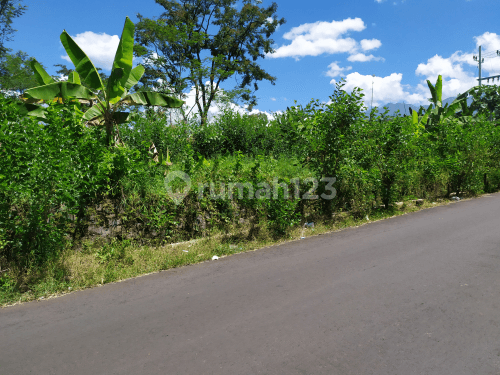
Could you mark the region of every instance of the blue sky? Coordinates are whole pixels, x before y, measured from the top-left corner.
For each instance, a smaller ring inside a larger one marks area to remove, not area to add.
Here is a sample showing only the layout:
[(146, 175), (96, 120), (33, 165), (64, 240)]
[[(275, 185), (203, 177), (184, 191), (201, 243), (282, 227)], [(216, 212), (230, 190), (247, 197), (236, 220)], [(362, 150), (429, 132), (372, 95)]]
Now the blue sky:
[[(273, 35), (276, 53), (260, 62), (262, 67), (277, 78), (275, 86), (262, 81), (256, 94), (259, 99), (257, 110), (269, 112), (284, 110), (296, 100), (300, 104), (306, 105), (312, 98), (327, 102), (334, 89), (334, 83), (343, 77), (347, 80), (346, 89), (350, 90), (356, 86), (365, 90), (367, 104), (370, 105), (372, 84), (374, 105), (398, 102), (425, 104), (429, 95), (426, 80), (435, 82), (439, 73), (444, 77), (443, 98), (458, 95), (477, 83), (477, 63), (472, 60), (481, 44), (485, 60), (482, 77), (500, 74), (500, 58), (495, 52), (500, 49), (500, 2), (496, 0), (354, 0), (347, 1), (319, 0), (300, 1), (293, 0), (276, 0), (278, 7), (277, 15), (287, 20)], [(136, 22), (138, 13), (150, 18), (159, 16), (164, 9), (152, 0), (115, 0), (95, 1), (26, 0), (28, 11), (14, 22), (14, 26), (18, 31), (6, 47), (26, 52), (47, 67), (48, 73), (55, 74), (54, 64), (73, 65), (64, 59), (65, 52), (59, 40), (60, 34), (65, 28), (96, 64), (106, 70), (111, 65), (126, 15)], [(269, 5), (271, 1), (264, 0), (262, 5)]]

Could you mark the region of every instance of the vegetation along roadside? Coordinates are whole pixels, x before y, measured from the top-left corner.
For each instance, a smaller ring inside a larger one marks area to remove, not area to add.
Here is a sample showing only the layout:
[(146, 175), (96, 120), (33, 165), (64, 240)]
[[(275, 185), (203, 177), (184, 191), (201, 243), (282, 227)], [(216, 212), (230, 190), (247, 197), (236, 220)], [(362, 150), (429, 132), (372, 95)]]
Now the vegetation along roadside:
[[(210, 10), (212, 2), (203, 2), (207, 7), (177, 9), (178, 2), (164, 1), (172, 17), (158, 23), (141, 17), (136, 35), (134, 23), (126, 19), (110, 77), (104, 77), (65, 30), (61, 35), (62, 43), (75, 67), (64, 82), (51, 77), (35, 59), (29, 60), (31, 78), (39, 86), (22, 89), (22, 95), (0, 95), (0, 305), (4, 306), (103, 284), (141, 275), (330, 231), (500, 190), (500, 139), (498, 86), (474, 87), (448, 105), (442, 105), (442, 77), (438, 76), (435, 84), (428, 81), (431, 105), (408, 116), (391, 116), (375, 107), (368, 113), (361, 88), (347, 93), (343, 81), (338, 82), (327, 104), (314, 99), (305, 106), (295, 104), (280, 114), (254, 116), (234, 110), (233, 101), (241, 99), (255, 105), (256, 98), (247, 88), (261, 80), (275, 81), (254, 62), (264, 53), (272, 53), (270, 35), (284, 21), (276, 18), (276, 4), (264, 9), (247, 0), (240, 10), (232, 9), (230, 0), (214, 14), (220, 22), (220, 33), (215, 36), (202, 33), (190, 22)], [(184, 90), (193, 85), (199, 89), (198, 103), (200, 116), (188, 113), (183, 106)], [(242, 75), (242, 85), (223, 96), (218, 85), (234, 74)], [(174, 87), (157, 86), (160, 67), (172, 74)], [(146, 66), (132, 67), (132, 55), (149, 56)], [(209, 102), (218, 102), (221, 112), (209, 120)], [(152, 59), (155, 47), (173, 60)], [(208, 62), (194, 59), (202, 51), (213, 53)], [(168, 64), (190, 73), (183, 79)], [(252, 25), (242, 31), (235, 26)]]

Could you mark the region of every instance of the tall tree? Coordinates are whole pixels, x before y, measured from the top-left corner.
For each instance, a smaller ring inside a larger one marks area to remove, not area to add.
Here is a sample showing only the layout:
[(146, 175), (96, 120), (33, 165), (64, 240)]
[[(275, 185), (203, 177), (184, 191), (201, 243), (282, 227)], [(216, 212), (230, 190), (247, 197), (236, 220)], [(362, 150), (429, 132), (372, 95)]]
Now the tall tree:
[[(157, 90), (175, 94), (181, 99), (186, 98), (186, 92), (194, 88), (196, 105), (201, 118), (202, 125), (207, 122), (209, 108), (220, 93), (222, 83), (234, 76), (237, 80), (237, 85), (232, 94), (237, 93), (251, 108), (258, 102), (255, 94), (259, 81), (266, 80), (274, 85), (276, 79), (258, 65), (257, 59), (274, 52), (272, 46), (274, 42), (270, 37), (276, 30), (278, 26), (285, 23), (285, 18), (277, 19), (277, 4), (273, 3), (268, 7), (258, 6), (263, 2), (259, 0), (243, 0), (241, 10), (237, 9), (238, 0), (154, 0), (166, 10), (158, 19), (149, 19), (138, 14), (139, 21), (136, 25), (136, 44), (134, 48), (135, 55), (144, 57), (146, 72), (141, 81), (145, 86), (153, 87)], [(253, 85), (254, 91), (248, 90)]]
[(7, 53), (8, 49), (4, 45), (5, 42), (12, 40), (12, 35), (16, 30), (12, 28), (13, 19), (20, 16), (24, 13), (28, 6), (21, 5), (22, 0), (0, 0), (0, 57)]
[(12, 24), (14, 19), (20, 16), (26, 11), (27, 7), (22, 5), (22, 0), (0, 0), (0, 87), (4, 93), (17, 95), (33, 85), (36, 81), (34, 75), (29, 66), (31, 59), (26, 53), (19, 51), (16, 53), (11, 53), (11, 49), (5, 47), (5, 42), (13, 41), (13, 35), (17, 30), (13, 29)]
[(68, 77), (73, 70), (68, 68), (65, 64), (54, 64), (54, 66), (59, 68), (60, 69), (55, 72), (60, 76), (57, 76), (55, 77), (58, 78), (61, 76), (65, 76)]
[(25, 90), (38, 85), (36, 78), (30, 66), (30, 64), (33, 59), (25, 53), (19, 50), (17, 53), (13, 54), (8, 53), (0, 57), (0, 88), (5, 91), (13, 95), (23, 94)]

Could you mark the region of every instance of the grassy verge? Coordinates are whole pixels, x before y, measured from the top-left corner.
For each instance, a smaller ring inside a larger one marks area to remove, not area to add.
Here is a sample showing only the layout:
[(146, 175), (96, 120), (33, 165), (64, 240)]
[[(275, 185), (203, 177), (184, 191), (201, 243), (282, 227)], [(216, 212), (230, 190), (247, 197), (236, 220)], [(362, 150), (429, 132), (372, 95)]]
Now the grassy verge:
[[(139, 246), (126, 241), (103, 244), (98, 241), (85, 243), (81, 251), (67, 250), (59, 260), (50, 263), (36, 275), (30, 274), (19, 276), (14, 269), (5, 271), (11, 273), (11, 278), (2, 277), (3, 283), (0, 290), (0, 306), (4, 307), (34, 300), (52, 298), (76, 291), (160, 271), (211, 260), (213, 256), (223, 257), (242, 252), (254, 250), (315, 235), (324, 234), (364, 224), (429, 208), (453, 203), (445, 198), (434, 201), (425, 201), (420, 206), (414, 201), (406, 201), (387, 210), (382, 208), (372, 211), (369, 217), (353, 217), (349, 212), (337, 213), (330, 221), (319, 221), (314, 223), (314, 227), (297, 227), (290, 231), (286, 237), (275, 239), (265, 223), (256, 228), (236, 229), (231, 233), (214, 232), (202, 239), (157, 247)], [(10, 280), (16, 280), (16, 284), (9, 284)]]

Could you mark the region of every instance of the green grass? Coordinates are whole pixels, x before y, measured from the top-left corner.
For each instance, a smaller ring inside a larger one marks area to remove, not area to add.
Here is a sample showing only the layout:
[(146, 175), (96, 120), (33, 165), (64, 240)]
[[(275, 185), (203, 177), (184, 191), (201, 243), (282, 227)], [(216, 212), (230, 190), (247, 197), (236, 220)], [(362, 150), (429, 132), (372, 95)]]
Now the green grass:
[(204, 238), (180, 243), (154, 247), (137, 245), (126, 241), (120, 242), (113, 241), (109, 244), (105, 244), (98, 240), (84, 243), (80, 251), (67, 250), (59, 260), (50, 263), (36, 274), (30, 273), (21, 276), (14, 270), (3, 272), (0, 281), (0, 306), (3, 307), (33, 300), (57, 297), (71, 292), (174, 268), (211, 260), (213, 256), (224, 257), (243, 252), (250, 251), (295, 240), (300, 240), (301, 236), (307, 237), (329, 233), (351, 227), (355, 227), (428, 208), (449, 204), (450, 200), (441, 200), (437, 202), (426, 202), (418, 208), (412, 201), (407, 201), (400, 207), (394, 206), (387, 210), (382, 208), (373, 210), (369, 217), (356, 218), (347, 212), (337, 213), (331, 220), (315, 222), (314, 228), (295, 227), (287, 235), (277, 239), (264, 222), (257, 230), (247, 227), (233, 227), (229, 233), (215, 232)]

